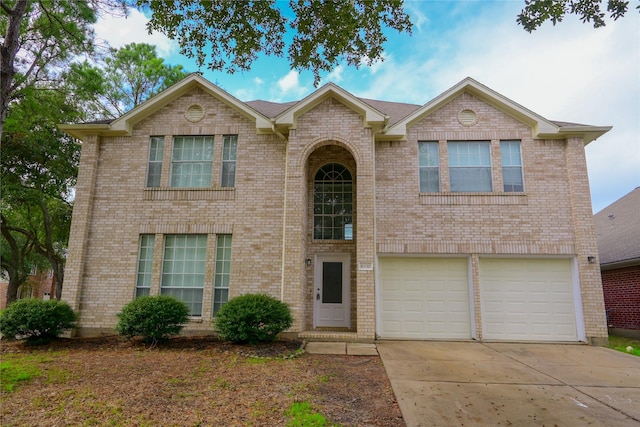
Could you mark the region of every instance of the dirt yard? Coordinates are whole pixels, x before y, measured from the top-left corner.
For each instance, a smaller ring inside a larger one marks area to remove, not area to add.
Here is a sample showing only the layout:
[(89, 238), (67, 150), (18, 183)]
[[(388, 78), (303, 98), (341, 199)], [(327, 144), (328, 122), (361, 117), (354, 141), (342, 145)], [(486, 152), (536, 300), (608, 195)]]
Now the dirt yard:
[(378, 357), (313, 355), (297, 352), (301, 343), (288, 341), (256, 346), (239, 346), (221, 342), (212, 337), (178, 338), (152, 348), (140, 342), (129, 342), (116, 337), (85, 339), (59, 339), (45, 346), (27, 346), (21, 342), (2, 340), (0, 357), (3, 362), (30, 366), (40, 373), (30, 380), (19, 384), (14, 392), (2, 392), (1, 426), (286, 426), (293, 418), (289, 411), (295, 402), (308, 402), (313, 410), (325, 416), (330, 425), (351, 426), (405, 426), (383, 365)]

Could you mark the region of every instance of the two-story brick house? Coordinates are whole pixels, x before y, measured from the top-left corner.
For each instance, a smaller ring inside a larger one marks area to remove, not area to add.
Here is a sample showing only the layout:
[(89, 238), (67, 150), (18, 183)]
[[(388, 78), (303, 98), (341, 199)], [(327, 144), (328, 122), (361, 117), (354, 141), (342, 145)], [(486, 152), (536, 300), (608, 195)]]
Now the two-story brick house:
[(112, 331), (122, 306), (138, 295), (171, 294), (187, 302), (193, 315), (187, 331), (210, 331), (213, 313), (229, 298), (244, 293), (267, 293), (289, 304), (295, 320), (290, 332), (313, 338), (369, 341), (379, 338), (606, 342), (607, 330), (597, 255), (585, 158), (584, 146), (611, 128), (551, 122), (473, 80), (467, 78), (423, 106), (361, 99), (333, 84), (327, 84), (300, 101), (280, 104), (262, 101), (242, 102), (195, 73), (112, 122), (60, 126), (83, 143), (63, 298), (79, 311), (81, 335)]

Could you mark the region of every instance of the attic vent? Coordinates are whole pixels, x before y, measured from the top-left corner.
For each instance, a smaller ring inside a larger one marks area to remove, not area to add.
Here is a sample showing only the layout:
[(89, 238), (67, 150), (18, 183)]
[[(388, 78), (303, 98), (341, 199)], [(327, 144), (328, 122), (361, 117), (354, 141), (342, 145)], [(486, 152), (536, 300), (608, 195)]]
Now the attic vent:
[(186, 119), (192, 122), (197, 122), (201, 120), (204, 116), (204, 110), (202, 106), (198, 105), (193, 105), (188, 108), (188, 109), (185, 114)]
[(476, 124), (478, 120), (477, 114), (472, 110), (468, 109), (463, 109), (465, 110), (460, 111), (458, 115), (458, 122), (464, 126), (472, 126)]

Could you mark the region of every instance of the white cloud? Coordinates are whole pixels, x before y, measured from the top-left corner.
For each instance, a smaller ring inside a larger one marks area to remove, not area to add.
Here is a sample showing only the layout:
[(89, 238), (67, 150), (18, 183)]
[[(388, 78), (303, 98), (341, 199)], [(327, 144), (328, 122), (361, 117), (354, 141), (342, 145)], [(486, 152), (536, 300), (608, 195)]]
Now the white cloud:
[(420, 32), (424, 23), (429, 24), (430, 21), (426, 14), (418, 7), (412, 2), (406, 2), (405, 5), (405, 11), (409, 14), (411, 21), (416, 29)]
[(149, 20), (143, 13), (135, 9), (129, 9), (127, 17), (115, 17), (106, 14), (99, 19), (94, 26), (95, 33), (97, 38), (106, 41), (110, 46), (118, 48), (130, 43), (144, 43), (155, 45), (159, 56), (165, 58), (177, 52), (178, 50), (178, 44), (167, 37), (163, 34), (157, 33), (148, 34), (146, 25)]
[(254, 83), (259, 86), (263, 84), (264, 82), (264, 80), (263, 79), (259, 77), (255, 77), (253, 80)]
[(293, 97), (295, 98), (299, 97), (303, 95), (307, 92), (307, 88), (300, 84), (299, 77), (299, 73), (294, 70), (290, 70), (284, 77), (280, 78), (277, 82), (277, 86), (280, 90), (276, 97), (277, 100), (282, 100)]
[(327, 82), (333, 82), (338, 83), (342, 81), (343, 79), (344, 66), (340, 65), (337, 65), (323, 80), (322, 78), (323, 84)]

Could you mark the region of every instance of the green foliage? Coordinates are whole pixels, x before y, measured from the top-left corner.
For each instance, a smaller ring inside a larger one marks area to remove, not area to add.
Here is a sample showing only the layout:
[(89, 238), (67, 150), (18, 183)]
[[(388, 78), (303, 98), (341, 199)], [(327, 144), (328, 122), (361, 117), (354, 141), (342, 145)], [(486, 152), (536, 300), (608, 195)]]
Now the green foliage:
[(119, 321), (116, 327), (119, 334), (129, 339), (137, 336), (141, 336), (147, 341), (154, 342), (179, 334), (188, 321), (189, 315), (189, 309), (183, 302), (171, 296), (163, 295), (156, 296), (146, 296), (138, 297), (123, 307), (122, 312), (118, 314)]
[(131, 43), (119, 49), (110, 49), (110, 56), (106, 58), (104, 67), (106, 88), (105, 95), (107, 100), (119, 116), (185, 77), (188, 73), (184, 71), (182, 65), (172, 66), (164, 63), (163, 59), (157, 56), (156, 47), (148, 44)]
[(630, 354), (637, 356), (640, 356), (640, 340), (631, 338), (609, 335), (609, 348), (615, 349), (615, 350)]
[(223, 339), (238, 343), (247, 343), (254, 344), (258, 342), (269, 342), (274, 340), (278, 334), (292, 325), (292, 318), (289, 307), (282, 302), (267, 295), (261, 294), (245, 294), (229, 300), (214, 317), (214, 325)]
[(328, 425), (327, 419), (321, 414), (313, 411), (309, 403), (305, 402), (295, 402), (287, 412), (287, 416), (292, 417), (292, 419), (287, 423), (287, 427), (322, 427)]
[(37, 369), (30, 365), (19, 364), (13, 361), (4, 361), (0, 363), (0, 389), (5, 392), (13, 392), (18, 384), (21, 382), (27, 381), (36, 376), (40, 375), (40, 373)]
[(151, 31), (159, 31), (178, 41), (181, 47), (181, 53), (196, 60), (199, 66), (206, 66), (213, 70), (224, 70), (231, 73), (240, 70), (248, 70), (259, 54), (284, 56), (287, 38), (285, 34), (290, 27), (293, 31), (293, 39), (288, 48), (288, 58), (293, 68), (298, 70), (309, 69), (313, 71), (316, 85), (320, 80), (320, 72), (332, 70), (343, 58), (350, 65), (371, 64), (383, 59), (383, 45), (387, 39), (383, 31), (388, 28), (403, 32), (411, 32), (411, 23), (408, 15), (403, 11), (403, 0), (304, 1), (300, 0), (290, 0), (287, 9), (281, 2), (269, 1), (184, 0), (167, 7), (165, 2), (142, 0), (136, 0), (138, 7), (147, 7), (153, 12), (147, 28)]
[[(526, 6), (518, 16), (517, 21), (526, 31), (531, 32), (547, 21), (551, 21), (555, 25), (559, 22), (561, 22), (566, 14), (573, 14), (579, 16), (582, 22), (592, 22), (595, 29), (606, 25), (605, 20), (606, 14), (602, 9), (603, 0), (525, 0)], [(615, 20), (625, 15), (628, 9), (629, 4), (629, 0), (608, 0), (606, 9), (610, 17)], [(640, 2), (636, 8), (640, 10)]]
[(31, 343), (45, 343), (64, 332), (75, 327), (76, 315), (70, 306), (65, 301), (51, 300), (24, 299), (13, 302), (0, 316), (0, 332), (3, 336), (25, 338)]

